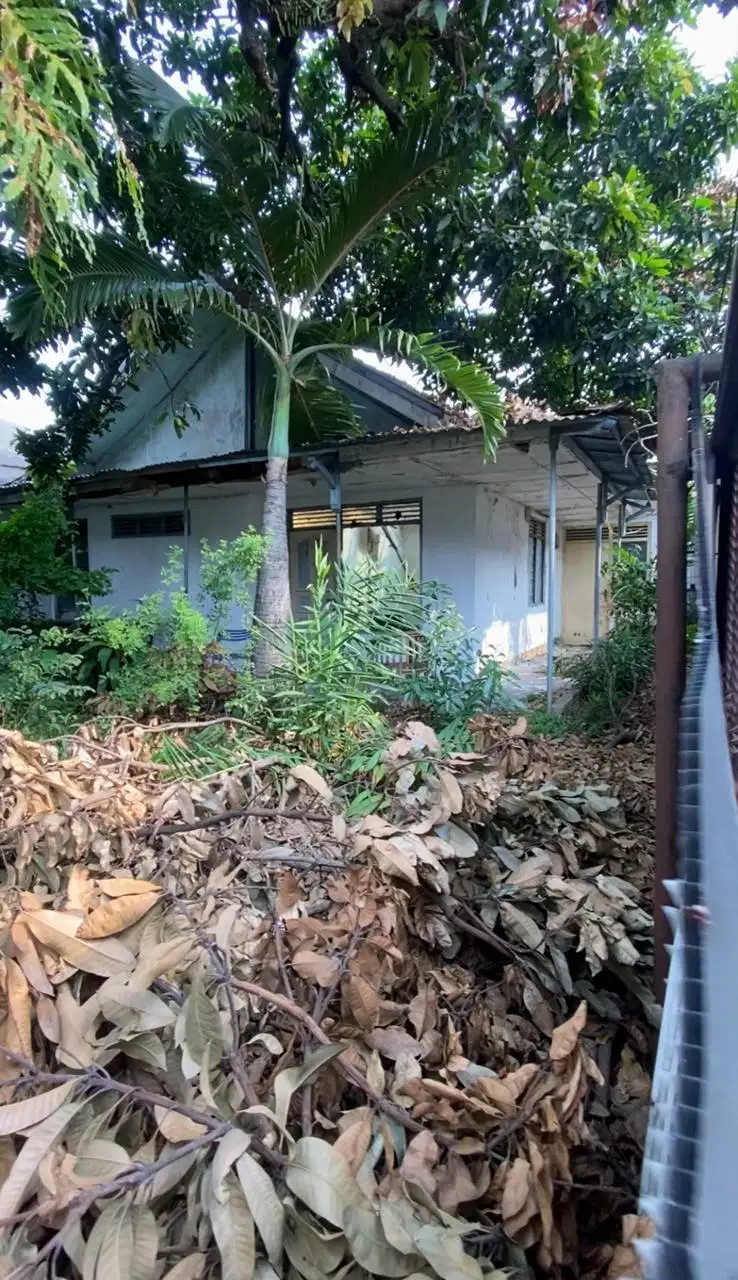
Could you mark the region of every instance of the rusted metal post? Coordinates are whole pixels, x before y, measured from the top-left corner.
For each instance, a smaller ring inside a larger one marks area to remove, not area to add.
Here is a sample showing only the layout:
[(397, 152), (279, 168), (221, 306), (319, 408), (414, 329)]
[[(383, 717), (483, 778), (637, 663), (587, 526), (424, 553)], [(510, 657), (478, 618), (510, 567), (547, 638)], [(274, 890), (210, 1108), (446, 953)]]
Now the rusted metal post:
[(686, 361), (665, 361), (657, 367), (658, 392), (657, 497), (658, 546), (657, 615), (655, 646), (655, 749), (656, 835), (654, 875), (655, 995), (663, 1003), (668, 962), (665, 946), (671, 939), (663, 908), (667, 901), (663, 883), (677, 875), (677, 783), (679, 716), (685, 676), (686, 640), (687, 487), (689, 466), (689, 369)]

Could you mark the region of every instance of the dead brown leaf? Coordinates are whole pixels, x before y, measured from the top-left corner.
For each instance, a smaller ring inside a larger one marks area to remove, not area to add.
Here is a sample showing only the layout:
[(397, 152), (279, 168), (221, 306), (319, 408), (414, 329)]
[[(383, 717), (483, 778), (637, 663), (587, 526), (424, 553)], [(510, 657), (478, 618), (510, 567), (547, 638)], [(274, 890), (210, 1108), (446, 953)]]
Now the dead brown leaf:
[(587, 1002), (582, 1001), (572, 1017), (562, 1024), (554, 1029), (549, 1050), (549, 1055), (552, 1061), (558, 1062), (568, 1057), (577, 1045), (580, 1034), (586, 1025), (587, 1019)]
[(106, 938), (121, 932), (136, 922), (150, 910), (161, 899), (161, 888), (153, 889), (113, 898), (108, 902), (94, 909), (82, 922), (76, 934), (77, 938), (88, 939), (99, 939)]

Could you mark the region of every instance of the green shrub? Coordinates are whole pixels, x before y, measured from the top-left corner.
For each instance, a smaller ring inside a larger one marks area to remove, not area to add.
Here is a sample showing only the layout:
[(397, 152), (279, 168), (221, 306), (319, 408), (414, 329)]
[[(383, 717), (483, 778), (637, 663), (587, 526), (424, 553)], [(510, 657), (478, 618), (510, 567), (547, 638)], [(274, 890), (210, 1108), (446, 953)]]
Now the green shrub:
[(40, 616), (40, 598), (52, 595), (77, 595), (85, 599), (106, 593), (110, 587), (110, 574), (104, 570), (91, 571), (73, 567), (71, 552), (75, 523), (69, 518), (63, 483), (46, 481), (28, 493), (21, 505), (0, 522), (0, 627), (23, 625)]
[(251, 589), (263, 562), (265, 551), (265, 538), (250, 528), (231, 541), (222, 539), (212, 547), (205, 538), (201, 540), (200, 597), (216, 634), (220, 632), (234, 604), (245, 610), (250, 604), (252, 593)]
[(418, 586), (412, 579), (383, 571), (367, 563), (360, 568), (334, 567), (319, 547), (316, 552), (316, 582), (310, 589), (310, 601), (304, 617), (292, 621), (277, 641), (282, 662), (265, 679), (257, 680), (247, 671), (242, 678), (234, 707), (273, 741), (289, 745), (325, 761), (336, 761), (355, 751), (357, 744), (388, 734), (383, 712), (389, 700), (400, 693), (401, 675), (387, 661), (407, 659), (424, 616)]
[(444, 599), (442, 590), (434, 585), (423, 589), (429, 604), (426, 610), (413, 668), (402, 682), (402, 695), (404, 702), (424, 716), (437, 729), (453, 730), (454, 726), (464, 727), (469, 719), (479, 712), (501, 706), (506, 702), (503, 685), (504, 672), (501, 664), (489, 656), (480, 661), (476, 634), (465, 626), (457, 608), (450, 599)]
[(559, 664), (560, 673), (573, 677), (584, 723), (591, 729), (601, 732), (615, 722), (626, 703), (647, 688), (653, 672), (654, 658), (654, 634), (656, 611), (656, 586), (654, 566), (643, 562), (624, 549), (615, 549), (612, 561), (604, 570), (609, 591), (613, 624), (612, 630), (587, 654)]
[(6, 728), (18, 730), (30, 738), (54, 737), (68, 731), (82, 719), (84, 696), (91, 691), (82, 682), (79, 672), (82, 657), (64, 650), (68, 635), (59, 628), (49, 628), (37, 635), (28, 628), (0, 630), (0, 723)]
[(219, 691), (232, 692), (233, 680), (219, 679), (225, 665), (215, 640), (233, 602), (244, 604), (263, 557), (264, 540), (251, 529), (229, 543), (222, 539), (214, 548), (202, 540), (201, 597), (209, 616), (198, 610), (178, 584), (183, 580), (182, 548), (172, 547), (162, 575), (163, 589), (144, 597), (133, 610), (125, 610), (115, 615), (104, 609), (89, 609), (85, 621), (86, 635), (84, 672), (98, 692), (110, 696), (113, 707), (132, 715), (146, 715), (162, 710), (196, 713), (203, 697)]

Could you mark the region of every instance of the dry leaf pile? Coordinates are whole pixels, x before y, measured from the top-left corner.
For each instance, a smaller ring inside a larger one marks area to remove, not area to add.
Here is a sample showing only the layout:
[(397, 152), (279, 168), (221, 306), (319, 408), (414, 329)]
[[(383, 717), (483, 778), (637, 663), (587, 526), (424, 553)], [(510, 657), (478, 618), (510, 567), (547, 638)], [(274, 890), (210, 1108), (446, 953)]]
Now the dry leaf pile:
[(486, 722), (479, 751), (443, 758), (434, 731), (417, 721), (405, 725), (387, 752), (382, 811), (348, 824), (325, 778), (315, 768), (260, 759), (196, 784), (169, 783), (149, 757), (153, 739), (135, 730), (100, 744), (81, 734), (63, 761), (53, 749), (0, 730), (0, 804), (5, 881), (0, 897), (0, 1276), (105, 1280), (275, 1280), (358, 1280), (370, 1276), (482, 1280), (539, 1276), (616, 1279), (631, 1264), (632, 1221), (621, 1237), (621, 1216), (634, 1208), (649, 1087), (651, 922), (643, 899), (649, 863), (647, 808), (630, 768), (631, 793), (614, 795), (582, 759), (577, 783), (520, 724), (509, 728)]

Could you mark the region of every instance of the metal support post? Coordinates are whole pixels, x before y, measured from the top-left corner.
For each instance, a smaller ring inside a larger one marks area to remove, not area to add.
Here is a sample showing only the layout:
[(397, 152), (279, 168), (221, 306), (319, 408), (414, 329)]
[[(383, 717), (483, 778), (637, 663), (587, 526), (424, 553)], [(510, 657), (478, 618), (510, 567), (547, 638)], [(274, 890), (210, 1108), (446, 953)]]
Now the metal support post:
[(687, 488), (689, 469), (689, 370), (682, 361), (664, 361), (658, 368), (658, 446), (657, 505), (658, 537), (657, 614), (655, 645), (655, 771), (656, 815), (654, 877), (654, 928), (655, 938), (654, 981), (656, 998), (663, 1003), (668, 962), (665, 948), (671, 937), (663, 909), (668, 902), (663, 881), (675, 878), (677, 870), (677, 786), (679, 715), (685, 675), (686, 627)]
[(189, 557), (190, 535), (189, 485), (185, 483), (184, 488), (183, 513), (184, 526), (183, 545), (183, 588), (186, 595), (189, 593)]
[(556, 556), (556, 508), (557, 486), (556, 463), (559, 439), (552, 431), (549, 438), (549, 502), (547, 536), (547, 660), (547, 710), (551, 714), (553, 703), (553, 673), (555, 614)]
[(593, 646), (597, 647), (600, 637), (601, 584), (602, 564), (602, 533), (607, 504), (607, 487), (605, 481), (599, 481), (597, 489), (597, 496), (594, 559), (594, 606), (593, 629)]

